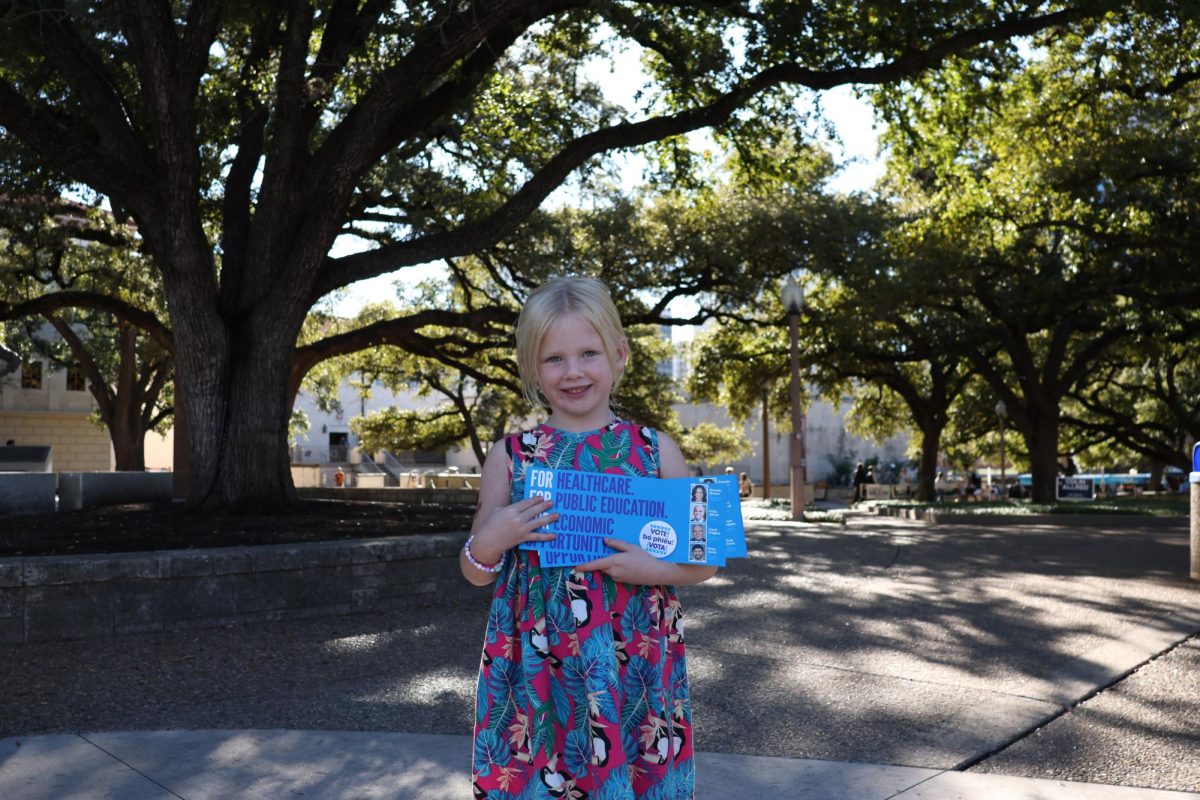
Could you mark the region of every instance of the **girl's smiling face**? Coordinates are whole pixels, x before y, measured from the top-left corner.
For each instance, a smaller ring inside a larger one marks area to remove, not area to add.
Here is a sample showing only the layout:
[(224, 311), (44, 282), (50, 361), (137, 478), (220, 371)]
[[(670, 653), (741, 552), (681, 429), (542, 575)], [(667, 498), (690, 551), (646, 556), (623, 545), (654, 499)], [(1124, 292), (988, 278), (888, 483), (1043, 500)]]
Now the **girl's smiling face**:
[(593, 325), (581, 316), (570, 314), (555, 320), (542, 338), (539, 350), (537, 372), (538, 387), (552, 411), (548, 424), (561, 429), (577, 432), (599, 428), (611, 422), (610, 395), (619, 370), (624, 367), (627, 352), (623, 342), (614, 354), (606, 352), (604, 341)]

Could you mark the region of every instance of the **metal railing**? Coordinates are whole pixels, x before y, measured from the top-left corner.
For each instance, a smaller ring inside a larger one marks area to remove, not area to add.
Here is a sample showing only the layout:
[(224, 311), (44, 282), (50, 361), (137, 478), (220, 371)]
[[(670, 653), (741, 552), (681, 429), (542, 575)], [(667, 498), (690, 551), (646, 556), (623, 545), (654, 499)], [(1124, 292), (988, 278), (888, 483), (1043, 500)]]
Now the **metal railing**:
[(359, 472), (390, 475), (388, 471), (382, 468), (367, 454), (363, 453), (356, 447), (352, 452), (352, 461), (356, 466)]
[(397, 477), (403, 474), (417, 471), (415, 467), (406, 466), (388, 450), (381, 451), (383, 457), (382, 462), (385, 469)]

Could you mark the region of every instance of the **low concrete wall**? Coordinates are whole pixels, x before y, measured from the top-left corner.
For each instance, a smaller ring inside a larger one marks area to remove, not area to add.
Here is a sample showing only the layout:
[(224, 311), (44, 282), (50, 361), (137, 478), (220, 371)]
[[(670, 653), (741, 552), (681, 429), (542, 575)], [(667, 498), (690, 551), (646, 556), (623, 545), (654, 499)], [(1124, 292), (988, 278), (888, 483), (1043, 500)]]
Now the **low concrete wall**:
[(874, 506), (871, 511), (879, 516), (888, 516), (936, 524), (993, 526), (1002, 525), (1077, 525), (1091, 523), (1097, 528), (1154, 527), (1173, 528), (1186, 526), (1187, 518), (1177, 516), (1158, 516), (1142, 514), (1007, 514), (981, 512), (973, 513), (955, 513), (927, 507)]
[(58, 475), (59, 510), (75, 510), (112, 505), (169, 499), (172, 495), (172, 472), (63, 472)]
[(40, 473), (0, 473), (0, 515), (8, 515), (54, 513), (56, 506), (57, 476), (53, 473)]
[(187, 550), (109, 555), (36, 557), (0, 559), (0, 644), (96, 638), (149, 632), (312, 617), (358, 614), (461, 601), (465, 594), (488, 592), (468, 585), (459, 572), (457, 554), (466, 538), (466, 532), (303, 544)]
[(355, 479), (356, 488), (386, 488), (386, 475), (378, 473), (359, 473)]
[(316, 487), (320, 486), (320, 469), (319, 465), (313, 464), (292, 464), (290, 468), (293, 484), (296, 488), (309, 487)]
[(48, 446), (27, 446), (7, 445), (0, 449), (0, 472), (53, 472), (52, 448)]
[(460, 504), (473, 505), (478, 502), (478, 491), (469, 489), (400, 488), (396, 487), (373, 488), (345, 487), (341, 488), (298, 488), (298, 495), (304, 499), (319, 499), (418, 504)]

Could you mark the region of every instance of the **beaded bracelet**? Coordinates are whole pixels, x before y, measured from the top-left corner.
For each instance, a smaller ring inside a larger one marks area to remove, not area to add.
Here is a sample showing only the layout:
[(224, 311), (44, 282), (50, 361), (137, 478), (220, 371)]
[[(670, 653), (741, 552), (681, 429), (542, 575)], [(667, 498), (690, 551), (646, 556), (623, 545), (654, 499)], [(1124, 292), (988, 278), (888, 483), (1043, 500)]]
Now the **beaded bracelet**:
[(492, 565), (486, 565), (477, 560), (474, 556), (470, 547), (475, 537), (471, 534), (464, 545), (463, 552), (467, 560), (472, 566), (481, 571), (486, 573), (493, 574), (499, 572), (503, 565), (506, 557), (506, 553), (502, 553), (499, 561)]

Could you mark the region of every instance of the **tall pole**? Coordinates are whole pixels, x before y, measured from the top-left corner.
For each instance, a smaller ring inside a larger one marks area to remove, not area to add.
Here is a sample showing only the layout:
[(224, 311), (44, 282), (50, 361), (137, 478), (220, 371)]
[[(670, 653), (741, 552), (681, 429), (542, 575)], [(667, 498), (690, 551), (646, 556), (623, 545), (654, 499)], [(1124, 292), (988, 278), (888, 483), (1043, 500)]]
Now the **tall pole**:
[(762, 447), (763, 477), (762, 481), (763, 491), (763, 500), (771, 500), (771, 483), (768, 414), (768, 405), (769, 391), (765, 384), (762, 391)]
[(1192, 580), (1200, 581), (1200, 443), (1193, 445), (1192, 464), (1192, 470), (1189, 475), (1190, 505), (1190, 576)]
[(1005, 431), (1005, 421), (1004, 416), (1000, 416), (999, 420), (1000, 438), (1000, 470), (1001, 474), (1000, 489), (1002, 495), (1006, 490), (1006, 476)]
[(794, 521), (802, 520), (805, 502), (804, 497), (804, 487), (806, 476), (804, 431), (805, 419), (800, 403), (800, 379), (799, 368), (798, 323), (799, 319), (798, 308), (793, 306), (789, 311), (790, 355), (790, 394), (793, 428), (789, 453), (792, 517)]
[(1003, 400), (999, 400), (996, 405), (995, 409), (998, 419), (1000, 439), (1000, 468), (1001, 478), (998, 499), (1003, 499), (1006, 489), (1005, 428), (1006, 406)]
[(803, 302), (804, 293), (802, 288), (792, 279), (781, 289), (781, 301), (789, 316), (790, 362), (790, 395), (792, 418), (792, 433), (790, 441), (789, 456), (792, 520), (797, 521), (804, 519), (806, 468), (805, 459), (805, 419), (800, 402), (799, 346), (798, 342), (799, 316)]

